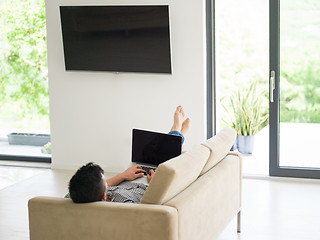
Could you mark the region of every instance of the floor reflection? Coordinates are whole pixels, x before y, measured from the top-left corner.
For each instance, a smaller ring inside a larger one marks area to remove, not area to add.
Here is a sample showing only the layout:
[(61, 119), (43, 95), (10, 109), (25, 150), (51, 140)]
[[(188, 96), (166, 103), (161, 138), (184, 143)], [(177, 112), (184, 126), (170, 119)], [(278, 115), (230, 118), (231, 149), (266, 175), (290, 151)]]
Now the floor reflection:
[(46, 171), (46, 169), (38, 168), (15, 167), (4, 166), (0, 166), (0, 190), (16, 183), (26, 179), (32, 177), (45, 171)]

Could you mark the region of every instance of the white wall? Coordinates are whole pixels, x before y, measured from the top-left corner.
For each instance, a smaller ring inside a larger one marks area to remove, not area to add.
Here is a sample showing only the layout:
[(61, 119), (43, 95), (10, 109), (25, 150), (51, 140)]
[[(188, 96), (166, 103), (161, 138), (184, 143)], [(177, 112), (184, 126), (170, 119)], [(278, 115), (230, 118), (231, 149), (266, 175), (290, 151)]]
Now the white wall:
[[(168, 132), (171, 126), (173, 118), (173, 113), (177, 105), (182, 104), (192, 121), (192, 126), (186, 140), (185, 146), (186, 150), (206, 139), (206, 99), (205, 42), (205, 0), (137, 0), (133, 1), (125, 0), (67, 0), (47, 0), (48, 59), (52, 150), (52, 168), (69, 169), (76, 169), (87, 162), (92, 161), (99, 164), (108, 172), (117, 172), (122, 171), (129, 166), (131, 158), (131, 134), (132, 128), (138, 128), (163, 132)], [(172, 66), (173, 75), (159, 74), (121, 73), (117, 75), (109, 72), (66, 72), (64, 66), (63, 50), (59, 9), (60, 5), (93, 5), (102, 5), (165, 4), (169, 5), (170, 19)]]

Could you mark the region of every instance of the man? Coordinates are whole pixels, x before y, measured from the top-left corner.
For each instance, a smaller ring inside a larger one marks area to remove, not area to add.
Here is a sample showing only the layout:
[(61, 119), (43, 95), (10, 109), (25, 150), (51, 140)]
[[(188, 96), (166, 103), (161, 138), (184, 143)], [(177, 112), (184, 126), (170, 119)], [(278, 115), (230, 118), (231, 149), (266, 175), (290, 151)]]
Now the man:
[[(94, 164), (91, 162), (81, 167), (70, 180), (69, 185), (69, 194), (74, 203), (85, 203), (99, 201), (125, 202), (134, 203), (139, 203), (147, 187), (145, 184), (128, 182), (144, 176), (145, 170), (143, 170), (141, 166), (137, 165), (130, 167), (126, 171), (106, 180), (104, 176), (104, 170), (98, 165)], [(182, 137), (182, 142), (184, 142), (184, 137), (190, 127), (190, 119), (188, 118), (184, 120), (185, 116), (184, 110), (182, 106), (178, 106), (174, 114), (174, 122), (169, 134), (178, 135)], [(147, 176), (148, 183), (151, 181), (155, 173), (152, 169)]]

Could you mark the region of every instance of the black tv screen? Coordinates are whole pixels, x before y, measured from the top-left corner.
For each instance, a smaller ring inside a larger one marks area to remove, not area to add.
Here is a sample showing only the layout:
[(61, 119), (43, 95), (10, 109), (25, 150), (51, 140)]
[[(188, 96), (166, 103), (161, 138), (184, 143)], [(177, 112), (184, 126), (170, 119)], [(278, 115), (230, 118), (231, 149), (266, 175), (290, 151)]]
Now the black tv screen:
[(119, 72), (138, 72), (161, 73), (171, 73), (170, 37), (169, 22), (169, 15), (168, 6), (162, 5), (160, 6), (60, 6), (60, 11), (63, 41), (65, 65), (66, 70), (106, 71)]

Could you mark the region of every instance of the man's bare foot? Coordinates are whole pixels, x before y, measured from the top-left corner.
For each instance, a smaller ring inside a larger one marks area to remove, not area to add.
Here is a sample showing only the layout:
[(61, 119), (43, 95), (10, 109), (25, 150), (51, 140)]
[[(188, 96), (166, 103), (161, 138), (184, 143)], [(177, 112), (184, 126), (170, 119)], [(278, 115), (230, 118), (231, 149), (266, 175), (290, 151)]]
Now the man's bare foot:
[(171, 131), (178, 131), (180, 132), (182, 127), (184, 116), (185, 118), (185, 113), (183, 108), (180, 104), (176, 109), (175, 113), (174, 114), (174, 121), (173, 125), (171, 129)]
[(185, 137), (186, 134), (190, 128), (191, 121), (190, 118), (188, 118), (184, 121), (183, 121), (181, 129), (181, 135), (182, 133)]

